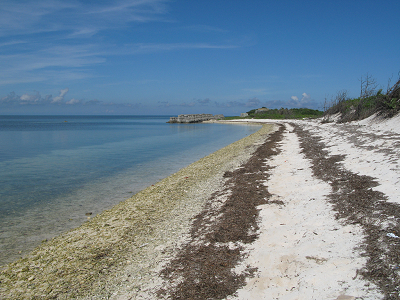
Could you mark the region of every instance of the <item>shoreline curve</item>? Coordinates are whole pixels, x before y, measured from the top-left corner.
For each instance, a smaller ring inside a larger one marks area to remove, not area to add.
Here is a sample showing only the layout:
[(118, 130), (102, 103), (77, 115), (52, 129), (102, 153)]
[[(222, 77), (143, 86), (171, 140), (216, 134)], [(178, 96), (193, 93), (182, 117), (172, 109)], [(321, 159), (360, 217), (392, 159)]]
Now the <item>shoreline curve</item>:
[(129, 291), (130, 295), (139, 294), (144, 297), (147, 291), (160, 284), (155, 274), (175, 255), (177, 250), (187, 238), (192, 219), (202, 209), (204, 204), (211, 194), (221, 188), (225, 180), (223, 176), (225, 172), (234, 170), (251, 157), (256, 148), (278, 127), (273, 124), (265, 124), (260, 130), (205, 157), (173, 174), (96, 216), (79, 227), (71, 230), (44, 243), (22, 258), (3, 267), (0, 273), (0, 295), (5, 299), (31, 299), (37, 297), (48, 299), (84, 298), (101, 299), (123, 291)]

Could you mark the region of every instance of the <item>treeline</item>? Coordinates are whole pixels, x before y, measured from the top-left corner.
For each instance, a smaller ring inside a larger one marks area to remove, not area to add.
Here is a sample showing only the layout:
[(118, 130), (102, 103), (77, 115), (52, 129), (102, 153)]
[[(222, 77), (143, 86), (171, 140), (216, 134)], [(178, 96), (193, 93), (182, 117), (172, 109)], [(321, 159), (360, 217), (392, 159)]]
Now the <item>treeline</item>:
[(357, 98), (350, 98), (347, 96), (348, 92), (346, 90), (340, 91), (337, 94), (328, 104), (326, 99), (325, 101), (324, 114), (324, 120), (329, 122), (329, 116), (339, 114), (339, 122), (347, 122), (366, 118), (376, 113), (385, 117), (392, 117), (400, 111), (400, 77), (394, 85), (391, 85), (389, 80), (388, 87), (384, 93), (382, 89), (377, 89), (378, 86), (375, 79), (368, 74), (360, 79), (360, 96)]
[(259, 112), (261, 111), (254, 109), (247, 112), (248, 118), (263, 119), (293, 119), (314, 118), (319, 117), (323, 115), (322, 111), (305, 108), (290, 108), (292, 109), (284, 108), (278, 109), (271, 109)]

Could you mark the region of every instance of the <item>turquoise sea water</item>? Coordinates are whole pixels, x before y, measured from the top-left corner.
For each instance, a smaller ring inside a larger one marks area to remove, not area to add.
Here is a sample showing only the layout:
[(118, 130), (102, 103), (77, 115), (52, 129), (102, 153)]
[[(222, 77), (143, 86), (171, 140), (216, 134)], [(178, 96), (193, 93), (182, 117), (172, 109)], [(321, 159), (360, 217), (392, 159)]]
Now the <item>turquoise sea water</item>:
[(195, 124), (166, 124), (170, 116), (0, 116), (0, 266), (19, 257), (39, 244), (42, 240), (51, 238), (81, 224), (87, 219), (86, 213), (96, 214), (128, 198), (133, 194), (205, 156), (258, 130), (260, 125)]

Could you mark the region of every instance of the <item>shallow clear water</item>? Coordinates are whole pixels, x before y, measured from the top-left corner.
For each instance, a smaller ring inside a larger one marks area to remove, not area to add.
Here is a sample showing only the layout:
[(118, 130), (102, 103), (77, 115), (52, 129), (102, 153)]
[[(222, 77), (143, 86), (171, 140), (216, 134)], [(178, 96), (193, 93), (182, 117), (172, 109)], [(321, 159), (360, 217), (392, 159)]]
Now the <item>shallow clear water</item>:
[(167, 124), (169, 116), (0, 116), (0, 266), (19, 257), (27, 251), (31, 250), (43, 240), (48, 239), (79, 225), (87, 219), (86, 213), (90, 212), (94, 215), (128, 198), (133, 194), (205, 156), (258, 130), (261, 126), (255, 125), (198, 124)]

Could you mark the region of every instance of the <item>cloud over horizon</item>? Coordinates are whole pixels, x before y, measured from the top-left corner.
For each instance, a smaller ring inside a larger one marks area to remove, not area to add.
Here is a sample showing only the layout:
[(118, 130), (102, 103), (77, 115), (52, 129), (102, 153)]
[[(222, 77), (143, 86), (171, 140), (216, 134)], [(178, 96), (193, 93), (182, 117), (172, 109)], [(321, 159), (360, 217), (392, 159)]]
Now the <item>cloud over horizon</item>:
[(298, 108), (307, 106), (308, 105), (315, 106), (315, 101), (312, 100), (310, 95), (304, 92), (303, 94), (302, 92), (302, 98), (300, 99), (296, 96), (291, 96), (291, 100), (287, 102), (290, 105)]
[(7, 96), (0, 98), (0, 105), (7, 106), (14, 105), (32, 105), (30, 106), (46, 105), (50, 106), (55, 105), (62, 105), (66, 104), (70, 105), (79, 104), (88, 104), (99, 103), (94, 100), (84, 102), (84, 101), (73, 98), (67, 101), (65, 100), (65, 96), (68, 92), (70, 88), (64, 88), (66, 89), (61, 89), (58, 96), (54, 97), (51, 95), (47, 95), (43, 98), (40, 93), (41, 92), (36, 91), (36, 93), (32, 94), (26, 93), (21, 96), (18, 95), (14, 92), (9, 93)]
[[(128, 114), (137, 112), (145, 113), (155, 109), (151, 104), (133, 103), (124, 103), (106, 102), (96, 99), (86, 100), (74, 98), (68, 99), (66, 97), (69, 91), (68, 87), (60, 90), (58, 96), (47, 95), (43, 98), (38, 90), (33, 93), (26, 93), (20, 96), (13, 92), (4, 97), (0, 98), (0, 108), (15, 108), (24, 106), (28, 113), (31, 106), (33, 112), (36, 112), (38, 107), (45, 108), (45, 111), (51, 111), (58, 107), (58, 112), (66, 111), (70, 108), (75, 107), (85, 112), (91, 107), (101, 109), (93, 111), (93, 113), (112, 113)], [(209, 112), (233, 115), (253, 109), (264, 107), (272, 108), (270, 109), (285, 107), (289, 108), (294, 107), (306, 107), (316, 109), (318, 104), (312, 100), (309, 94), (303, 92), (301, 100), (295, 96), (290, 97), (289, 101), (277, 100), (265, 100), (263, 101), (256, 97), (250, 98), (246, 100), (235, 100), (225, 101), (211, 100), (210, 98), (198, 99), (194, 99), (182, 102), (158, 101), (157, 106), (159, 108), (165, 109), (165, 112), (172, 114), (189, 113), (209, 113)], [(37, 109), (33, 110), (34, 106)]]
[(60, 103), (64, 101), (64, 97), (69, 90), (69, 88), (65, 88), (60, 91), (60, 95), (56, 97), (54, 97), (51, 102), (52, 103)]

